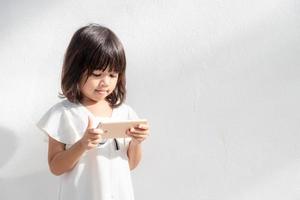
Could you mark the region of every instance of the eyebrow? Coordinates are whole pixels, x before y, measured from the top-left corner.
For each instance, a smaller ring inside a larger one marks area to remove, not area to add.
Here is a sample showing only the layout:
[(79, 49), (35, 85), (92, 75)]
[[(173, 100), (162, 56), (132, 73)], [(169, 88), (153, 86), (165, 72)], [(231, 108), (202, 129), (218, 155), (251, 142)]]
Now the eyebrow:
[[(104, 72), (105, 71), (99, 70), (95, 70), (91, 73), (94, 74), (100, 74)], [(110, 74), (119, 74), (119, 72), (113, 71), (111, 71), (106, 73)], [(97, 71), (99, 72), (94, 72)]]

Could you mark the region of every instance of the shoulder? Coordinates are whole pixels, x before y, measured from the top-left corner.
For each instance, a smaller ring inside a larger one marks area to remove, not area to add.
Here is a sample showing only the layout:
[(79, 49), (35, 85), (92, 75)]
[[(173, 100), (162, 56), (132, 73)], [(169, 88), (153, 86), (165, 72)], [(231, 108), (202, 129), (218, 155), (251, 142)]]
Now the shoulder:
[(40, 121), (40, 123), (45, 121), (48, 120), (54, 120), (59, 119), (64, 115), (66, 115), (74, 110), (78, 110), (79, 105), (69, 102), (71, 101), (65, 100), (63, 100), (55, 104), (46, 111), (42, 117)]
[(58, 112), (62, 112), (78, 108), (80, 106), (78, 105), (73, 103), (67, 100), (63, 100), (53, 105), (49, 110), (49, 111), (57, 113)]
[(121, 105), (116, 108), (115, 107), (115, 111), (119, 114), (120, 114), (128, 119), (137, 119), (138, 117), (136, 113), (132, 107), (125, 103), (122, 103)]
[(117, 109), (115, 110), (127, 111), (131, 111), (134, 109), (132, 107), (125, 103), (122, 103), (121, 105), (114, 109)]
[(81, 115), (78, 109), (80, 105), (72, 103), (67, 100), (62, 101), (57, 103), (52, 106), (42, 117), (37, 123), (37, 127), (41, 129), (42, 131), (58, 141), (59, 141), (65, 144), (73, 144), (80, 136), (80, 135), (86, 127), (86, 122), (81, 119), (83, 119), (82, 114)]

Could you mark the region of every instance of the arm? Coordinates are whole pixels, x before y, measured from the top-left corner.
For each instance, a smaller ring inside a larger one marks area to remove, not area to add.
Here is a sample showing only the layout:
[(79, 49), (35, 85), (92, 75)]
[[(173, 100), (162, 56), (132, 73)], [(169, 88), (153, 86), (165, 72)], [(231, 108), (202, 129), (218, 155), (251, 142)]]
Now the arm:
[(141, 160), (142, 154), (142, 149), (141, 144), (137, 143), (132, 140), (129, 144), (128, 151), (127, 150), (128, 159), (130, 170), (132, 170), (137, 167), (137, 166)]
[(88, 126), (82, 138), (70, 147), (69, 149), (65, 150), (65, 144), (62, 143), (50, 137), (49, 136), (48, 158), (48, 162), (50, 170), (54, 175), (60, 175), (73, 169), (85, 151), (98, 147), (97, 146), (99, 142), (100, 144), (101, 139), (101, 135), (100, 134), (104, 132), (100, 129), (94, 129), (92, 128), (92, 124), (93, 124), (90, 118), (89, 119)]
[(129, 144), (128, 150), (127, 151), (128, 159), (130, 170), (132, 170), (137, 167), (137, 166), (141, 160), (142, 154), (142, 147), (141, 143), (146, 139), (149, 134), (149, 129), (148, 124), (140, 124), (140, 125), (134, 128), (129, 129), (126, 133), (128, 135), (132, 138), (132, 139)]
[(60, 175), (66, 172), (71, 170), (76, 164), (80, 158), (83, 153), (85, 152), (85, 148), (81, 145), (80, 140), (67, 150), (65, 150), (65, 144), (59, 142), (50, 137), (49, 136), (48, 157), (48, 162), (50, 170), (54, 175)]

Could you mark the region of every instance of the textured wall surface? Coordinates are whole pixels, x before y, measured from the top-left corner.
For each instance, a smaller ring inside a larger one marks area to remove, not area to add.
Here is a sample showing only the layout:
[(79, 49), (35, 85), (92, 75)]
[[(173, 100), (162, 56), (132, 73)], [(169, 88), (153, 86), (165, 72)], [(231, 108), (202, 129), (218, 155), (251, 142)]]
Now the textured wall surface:
[(109, 27), (119, 36), (125, 47), (128, 63), (127, 79), (128, 95), (127, 101), (138, 113), (141, 117), (149, 119), (151, 126), (151, 136), (144, 144), (144, 155), (142, 163), (132, 174), (136, 198), (140, 200), (160, 199), (175, 200), (300, 200), (300, 105), (300, 3), (296, 0), (230, 0), (142, 1), (126, 0), (122, 1), (96, 0), (87, 1), (3, 0), (0, 7), (0, 96), (0, 200), (49, 200), (55, 199), (57, 191), (57, 178), (49, 173), (47, 163), (47, 145), (43, 136), (35, 126), (36, 122), (47, 109), (59, 100), (56, 96), (60, 90), (59, 81), (63, 55), (73, 33), (78, 28), (91, 22), (95, 22)]

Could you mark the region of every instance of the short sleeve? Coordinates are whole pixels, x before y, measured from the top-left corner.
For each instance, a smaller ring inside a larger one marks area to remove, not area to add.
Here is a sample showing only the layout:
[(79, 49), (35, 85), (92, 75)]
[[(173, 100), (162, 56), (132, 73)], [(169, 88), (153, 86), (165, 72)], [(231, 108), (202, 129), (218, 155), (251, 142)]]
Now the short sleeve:
[(37, 127), (43, 131), (43, 132), (59, 142), (66, 144), (73, 144), (77, 139), (76, 137), (78, 134), (76, 129), (72, 123), (69, 114), (62, 104), (56, 104), (44, 114), (37, 124)]
[(137, 114), (130, 106), (127, 106), (128, 112), (128, 120), (132, 120), (139, 119), (138, 115)]

